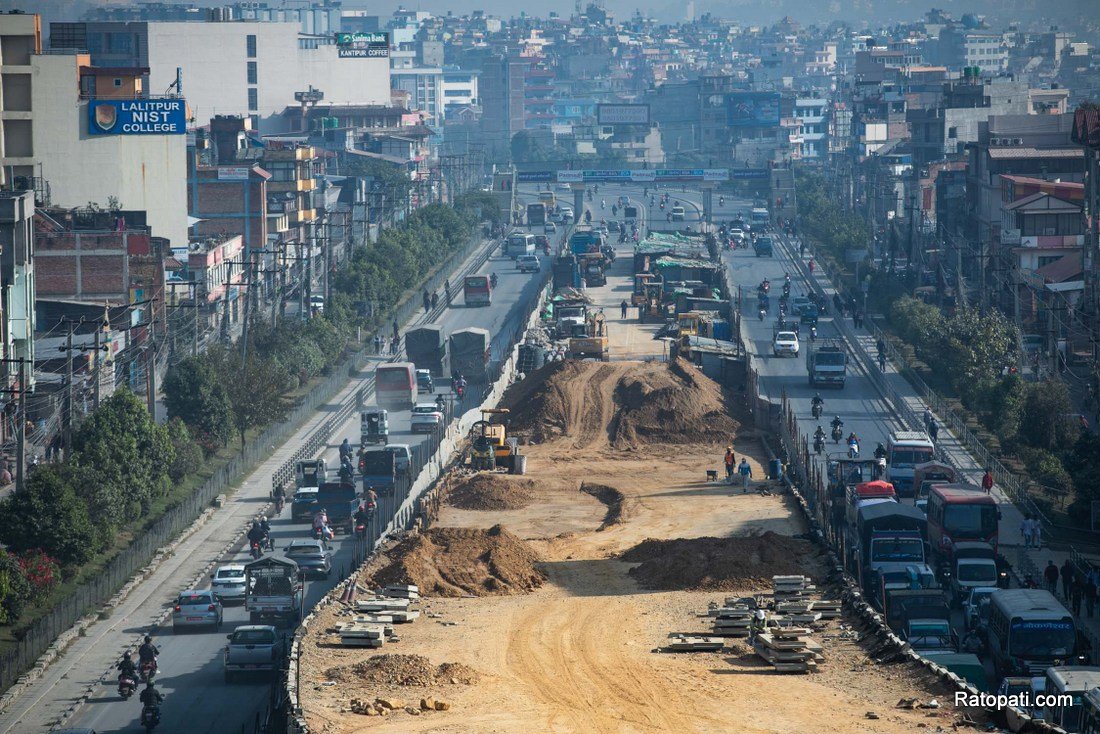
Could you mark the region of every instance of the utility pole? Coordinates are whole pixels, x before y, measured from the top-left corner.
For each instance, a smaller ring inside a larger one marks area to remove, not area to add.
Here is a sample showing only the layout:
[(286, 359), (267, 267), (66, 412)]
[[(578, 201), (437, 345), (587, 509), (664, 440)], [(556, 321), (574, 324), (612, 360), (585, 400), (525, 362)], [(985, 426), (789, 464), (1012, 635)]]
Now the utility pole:
[(18, 492), (25, 488), (26, 458), (26, 425), (27, 421), (26, 406), (26, 395), (28, 382), (26, 361), (21, 359), (19, 363), (19, 390), (17, 424), (16, 475), (16, 488)]
[(67, 334), (65, 351), (66, 359), (66, 389), (64, 407), (63, 440), (64, 457), (67, 461), (71, 454), (70, 444), (73, 415), (72, 401), (73, 397), (72, 392), (73, 373), (72, 360), (73, 323), (70, 319), (67, 323)]
[(100, 403), (101, 393), (101, 388), (100, 384), (101, 378), (101, 365), (99, 352), (102, 348), (102, 327), (96, 329), (94, 346), (95, 348), (95, 360), (93, 394), (93, 409), (98, 409)]
[[(147, 383), (147, 402), (149, 412), (155, 424), (156, 420), (156, 394), (157, 390), (156, 371), (156, 349), (155, 324), (159, 321), (154, 317), (148, 324), (146, 355)], [(155, 306), (150, 311), (155, 315)]]

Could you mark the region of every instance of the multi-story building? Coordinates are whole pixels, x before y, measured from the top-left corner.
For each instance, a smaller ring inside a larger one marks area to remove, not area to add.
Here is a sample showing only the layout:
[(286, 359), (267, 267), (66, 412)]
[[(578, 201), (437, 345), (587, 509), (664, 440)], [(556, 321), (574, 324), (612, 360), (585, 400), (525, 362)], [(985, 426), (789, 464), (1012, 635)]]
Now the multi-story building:
[(281, 131), (283, 109), (296, 102), (295, 94), (313, 88), (323, 93), (326, 102), (341, 104), (388, 104), (390, 95), (389, 36), (303, 36), (298, 22), (153, 22), (51, 23), (51, 48), (89, 50), (93, 63), (144, 69), (150, 91), (178, 90), (178, 81), (188, 93), (189, 109), (198, 120), (220, 115), (247, 115), (253, 117), (254, 128), (264, 133)]
[(444, 114), (444, 74), (442, 68), (407, 65), (395, 66), (391, 69), (392, 88), (408, 92), (410, 109), (423, 115), (423, 123), (433, 127), (442, 126)]
[(984, 72), (998, 72), (1007, 69), (1008, 51), (1003, 34), (990, 31), (963, 28), (952, 25), (942, 29), (939, 36), (938, 49), (940, 63), (954, 69), (960, 69), (966, 67), (977, 67)]
[(524, 74), (529, 65), (529, 61), (513, 55), (502, 54), (489, 56), (484, 60), (479, 78), (482, 111), (481, 128), (489, 156), (499, 159), (507, 158), (512, 135), (525, 128)]
[(150, 97), (143, 82), (144, 69), (95, 67), (86, 53), (38, 53), (36, 16), (0, 15), (0, 43), (4, 44), (0, 71), (5, 85), (0, 107), (0, 118), (3, 122), (3, 156), (0, 177), (14, 176), (17, 187), (37, 189), (39, 202), (69, 207), (95, 203), (102, 208), (144, 211), (153, 234), (180, 243), (187, 241), (185, 197), (186, 165), (186, 102), (178, 96)]
[(794, 116), (800, 123), (801, 150), (799, 155), (804, 159), (814, 159), (828, 156), (828, 100), (821, 98), (802, 98), (794, 100)]
[(480, 104), (478, 88), (478, 72), (451, 66), (443, 68), (442, 79), (442, 85), (444, 116), (448, 107), (463, 107)]
[[(36, 287), (34, 226), (35, 204), (33, 192), (0, 191), (0, 307), (0, 340), (5, 361), (0, 364), (0, 372), (4, 377), (4, 384), (10, 388), (19, 380), (21, 360), (25, 366), (26, 384), (19, 387), (31, 388), (34, 384), (34, 344)], [(10, 434), (6, 427), (0, 430), (6, 439)]]

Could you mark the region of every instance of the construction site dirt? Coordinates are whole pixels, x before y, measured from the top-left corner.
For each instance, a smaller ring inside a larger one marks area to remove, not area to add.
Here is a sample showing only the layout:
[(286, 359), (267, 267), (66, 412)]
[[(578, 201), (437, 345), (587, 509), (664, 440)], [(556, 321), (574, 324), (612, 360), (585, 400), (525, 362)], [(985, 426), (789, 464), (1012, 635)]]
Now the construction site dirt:
[[(951, 726), (955, 715), (946, 690), (919, 667), (876, 663), (847, 619), (834, 620), (816, 634), (824, 659), (813, 674), (783, 676), (756, 655), (745, 640), (729, 640), (721, 652), (670, 654), (659, 652), (671, 632), (708, 633), (707, 607), (732, 595), (765, 592), (774, 574), (803, 574), (821, 580), (823, 565), (790, 496), (776, 487), (762, 494), (764, 453), (748, 417), (691, 364), (656, 361), (557, 363), (531, 375), (504, 399), (512, 410), (509, 434), (524, 435), (529, 481), (522, 483), (522, 503), (470, 500), (441, 502), (427, 532), (389, 549), (360, 579), (364, 589), (395, 582), (421, 584), (421, 619), (398, 629), (399, 642), (387, 643), (385, 652), (424, 656), (426, 672), (448, 662), (477, 673), (456, 682), (424, 673), (424, 685), (400, 686), (386, 680), (347, 674), (379, 651), (342, 648), (330, 630), (349, 615), (339, 604), (330, 605), (315, 621), (302, 649), (301, 684), (305, 717), (314, 733), (389, 732), (905, 732)], [(351, 712), (350, 700), (381, 697), (446, 699), (449, 710), (401, 711), (371, 718)], [(752, 491), (707, 478), (707, 470), (722, 472), (723, 455), (731, 441), (738, 461), (745, 455), (753, 469)], [(509, 561), (520, 560), (531, 567), (500, 569), (502, 537)], [(898, 708), (901, 699), (943, 703), (938, 708)], [(466, 575), (455, 581), (454, 559), (467, 559)], [(458, 489), (471, 481), (462, 469), (451, 481)], [(415, 562), (400, 562), (400, 553), (413, 553)], [(630, 323), (613, 321), (608, 328), (631, 328)], [(496, 478), (477, 482), (498, 490)]]

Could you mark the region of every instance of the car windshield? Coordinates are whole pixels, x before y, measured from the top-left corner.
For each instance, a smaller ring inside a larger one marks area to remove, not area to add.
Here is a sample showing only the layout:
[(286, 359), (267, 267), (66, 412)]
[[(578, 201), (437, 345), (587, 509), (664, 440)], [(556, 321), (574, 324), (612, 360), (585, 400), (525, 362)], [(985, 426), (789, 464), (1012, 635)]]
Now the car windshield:
[(950, 533), (967, 537), (988, 537), (997, 531), (997, 510), (995, 505), (955, 504), (945, 505), (944, 516), (944, 528)]
[(217, 578), (220, 580), (231, 579), (244, 579), (245, 574), (243, 569), (220, 569), (217, 574)]
[(275, 636), (272, 630), (262, 629), (254, 629), (250, 630), (238, 630), (234, 632), (232, 637), (231, 642), (235, 644), (257, 644), (270, 643), (274, 642)]
[(295, 556), (301, 556), (322, 555), (322, 550), (316, 546), (293, 546), (288, 549), (286, 554), (288, 557)]
[(816, 356), (816, 364), (823, 366), (843, 366), (845, 363), (846, 355), (842, 353), (830, 352), (818, 352)]
[(996, 568), (993, 564), (979, 563), (973, 564), (960, 564), (958, 568), (958, 577), (960, 581), (975, 582), (995, 582), (997, 578)]
[(777, 336), (777, 341), (797, 341), (796, 335), (792, 332), (780, 332)]
[(890, 465), (895, 468), (904, 467), (911, 467), (929, 461), (933, 458), (933, 449), (929, 448), (892, 448), (890, 455)]
[(923, 544), (920, 538), (914, 538), (895, 538), (872, 541), (871, 562), (923, 562)]
[(1075, 630), (1072, 621), (1067, 619), (1029, 622), (1020, 621), (1012, 623), (1010, 633), (1010, 651), (1012, 656), (1037, 659), (1067, 656), (1072, 653), (1075, 645)]
[(428, 414), (437, 412), (437, 408), (433, 405), (419, 405), (414, 407), (413, 412), (420, 414)]

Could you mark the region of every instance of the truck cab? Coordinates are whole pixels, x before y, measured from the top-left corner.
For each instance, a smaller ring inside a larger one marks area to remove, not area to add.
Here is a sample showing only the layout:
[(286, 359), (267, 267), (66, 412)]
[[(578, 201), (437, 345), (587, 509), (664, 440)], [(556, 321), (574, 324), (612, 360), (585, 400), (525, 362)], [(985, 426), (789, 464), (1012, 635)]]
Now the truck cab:
[(996, 562), (996, 554), (992, 546), (987, 543), (977, 542), (961, 542), (954, 545), (953, 560), (949, 585), (955, 603), (961, 605), (969, 596), (971, 589), (983, 587), (996, 587), (998, 578), (998, 568)]
[(843, 388), (846, 374), (847, 355), (843, 345), (837, 340), (819, 340), (820, 345), (807, 351), (806, 362), (809, 383), (810, 387), (825, 386)]

